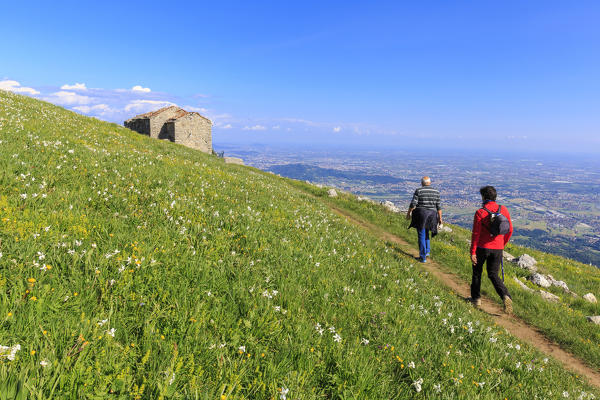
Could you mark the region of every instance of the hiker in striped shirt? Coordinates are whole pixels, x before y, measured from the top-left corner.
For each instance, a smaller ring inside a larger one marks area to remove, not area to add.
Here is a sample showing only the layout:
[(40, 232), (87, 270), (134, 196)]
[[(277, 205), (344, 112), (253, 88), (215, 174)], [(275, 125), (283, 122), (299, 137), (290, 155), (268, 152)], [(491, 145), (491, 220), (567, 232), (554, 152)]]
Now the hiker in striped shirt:
[(430, 254), (430, 237), (436, 236), (438, 225), (442, 224), (442, 212), (440, 200), (440, 194), (438, 190), (431, 188), (431, 179), (426, 176), (421, 179), (421, 187), (416, 189), (409, 207), (406, 218), (411, 219), (411, 223), (409, 227), (413, 227), (417, 230), (419, 246), (419, 261), (425, 263), (427, 258)]

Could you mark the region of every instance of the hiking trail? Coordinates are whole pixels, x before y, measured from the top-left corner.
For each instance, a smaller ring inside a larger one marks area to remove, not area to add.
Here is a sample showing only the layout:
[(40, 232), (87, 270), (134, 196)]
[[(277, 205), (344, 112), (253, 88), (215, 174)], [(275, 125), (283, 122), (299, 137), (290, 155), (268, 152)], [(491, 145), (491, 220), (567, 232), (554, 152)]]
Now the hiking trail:
[[(501, 306), (486, 296), (482, 295), (482, 303), (479, 309), (490, 316), (497, 325), (506, 329), (509, 333), (562, 363), (565, 368), (581, 376), (586, 377), (590, 384), (600, 388), (600, 372), (589, 366), (583, 361), (563, 349), (556, 343), (546, 337), (536, 328), (514, 315), (509, 316), (504, 313)], [(380, 239), (394, 244), (399, 248), (398, 252), (415, 260), (419, 253), (407, 242), (401, 238), (329, 202), (324, 202), (331, 208), (333, 212), (343, 217), (352, 223), (362, 228)], [(427, 263), (417, 263), (465, 301), (470, 297), (470, 284), (454, 274), (449, 272), (441, 264), (429, 259)]]

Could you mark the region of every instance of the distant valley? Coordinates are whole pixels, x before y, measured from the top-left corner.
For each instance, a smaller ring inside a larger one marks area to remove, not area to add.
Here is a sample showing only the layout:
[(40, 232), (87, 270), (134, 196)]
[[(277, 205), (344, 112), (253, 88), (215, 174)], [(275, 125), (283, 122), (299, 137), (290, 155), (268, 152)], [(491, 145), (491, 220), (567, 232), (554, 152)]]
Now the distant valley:
[(492, 183), (498, 190), (500, 203), (509, 207), (516, 229), (514, 239), (516, 243), (595, 265), (600, 266), (600, 164), (594, 160), (559, 158), (555, 156), (501, 155), (488, 159), (480, 154), (448, 154), (431, 152), (419, 155), (398, 151), (333, 151), (302, 149), (291, 150), (268, 148), (256, 144), (250, 150), (226, 146), (226, 153), (244, 158), (249, 165), (287, 177), (332, 186), (379, 201), (388, 200), (405, 209), (422, 175), (430, 175), (442, 193), (447, 221), (470, 229), (473, 213), (479, 205), (478, 187)]

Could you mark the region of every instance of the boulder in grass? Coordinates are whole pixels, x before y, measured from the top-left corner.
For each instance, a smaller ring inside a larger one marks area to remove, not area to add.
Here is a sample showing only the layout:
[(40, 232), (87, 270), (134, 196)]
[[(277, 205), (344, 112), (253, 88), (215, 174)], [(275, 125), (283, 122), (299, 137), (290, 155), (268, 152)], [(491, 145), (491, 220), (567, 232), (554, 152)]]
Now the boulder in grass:
[(583, 297), (585, 300), (591, 303), (597, 303), (597, 300), (593, 293), (588, 293), (583, 296)]
[(515, 262), (516, 257), (515, 257), (509, 253), (505, 251), (503, 251), (503, 258), (508, 261), (511, 262)]
[(383, 206), (388, 210), (392, 212), (396, 213), (400, 212), (400, 209), (394, 205), (391, 201), (385, 201), (384, 203), (383, 201)]
[(544, 275), (537, 273), (533, 273), (528, 279), (533, 283), (537, 285), (546, 288), (550, 288), (551, 284), (546, 278)]
[(598, 316), (588, 316), (586, 317), (588, 321), (592, 322), (598, 325), (600, 325), (600, 315)]
[(547, 280), (549, 281), (552, 286), (556, 286), (562, 288), (565, 292), (570, 293), (572, 292), (569, 289), (567, 284), (563, 281), (555, 280), (552, 275), (546, 275)]
[(235, 157), (224, 157), (224, 160), (226, 164), (244, 165), (244, 163), (243, 159)]
[(442, 225), (439, 226), (439, 230), (443, 232), (449, 233), (453, 232), (452, 228), (451, 228), (447, 226), (442, 224)]
[(328, 196), (331, 197), (337, 197), (338, 195), (335, 189), (334, 190), (333, 188), (328, 190)]
[(525, 285), (521, 280), (516, 277), (513, 277), (513, 278), (518, 285), (524, 290), (530, 292), (534, 292), (534, 290)]
[(543, 299), (550, 302), (559, 302), (561, 298), (551, 293), (541, 290), (540, 289), (540, 294)]
[(537, 261), (532, 257), (527, 254), (524, 254), (519, 257), (513, 259), (513, 262), (516, 262), (519, 267), (523, 269), (525, 269), (532, 272), (536, 272), (537, 270), (537, 266), (536, 268)]

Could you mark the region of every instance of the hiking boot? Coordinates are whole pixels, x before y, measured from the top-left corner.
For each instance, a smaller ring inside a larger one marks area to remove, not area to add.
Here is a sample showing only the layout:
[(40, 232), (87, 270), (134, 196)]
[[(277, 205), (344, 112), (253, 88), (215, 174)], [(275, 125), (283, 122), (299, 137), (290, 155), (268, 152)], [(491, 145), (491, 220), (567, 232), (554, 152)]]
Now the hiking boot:
[(505, 296), (503, 300), (504, 304), (504, 309), (505, 313), (510, 315), (513, 313), (512, 300), (509, 296)]
[(468, 301), (471, 302), (472, 305), (476, 307), (480, 307), (481, 305), (481, 298), (473, 299), (474, 298), (469, 298)]

